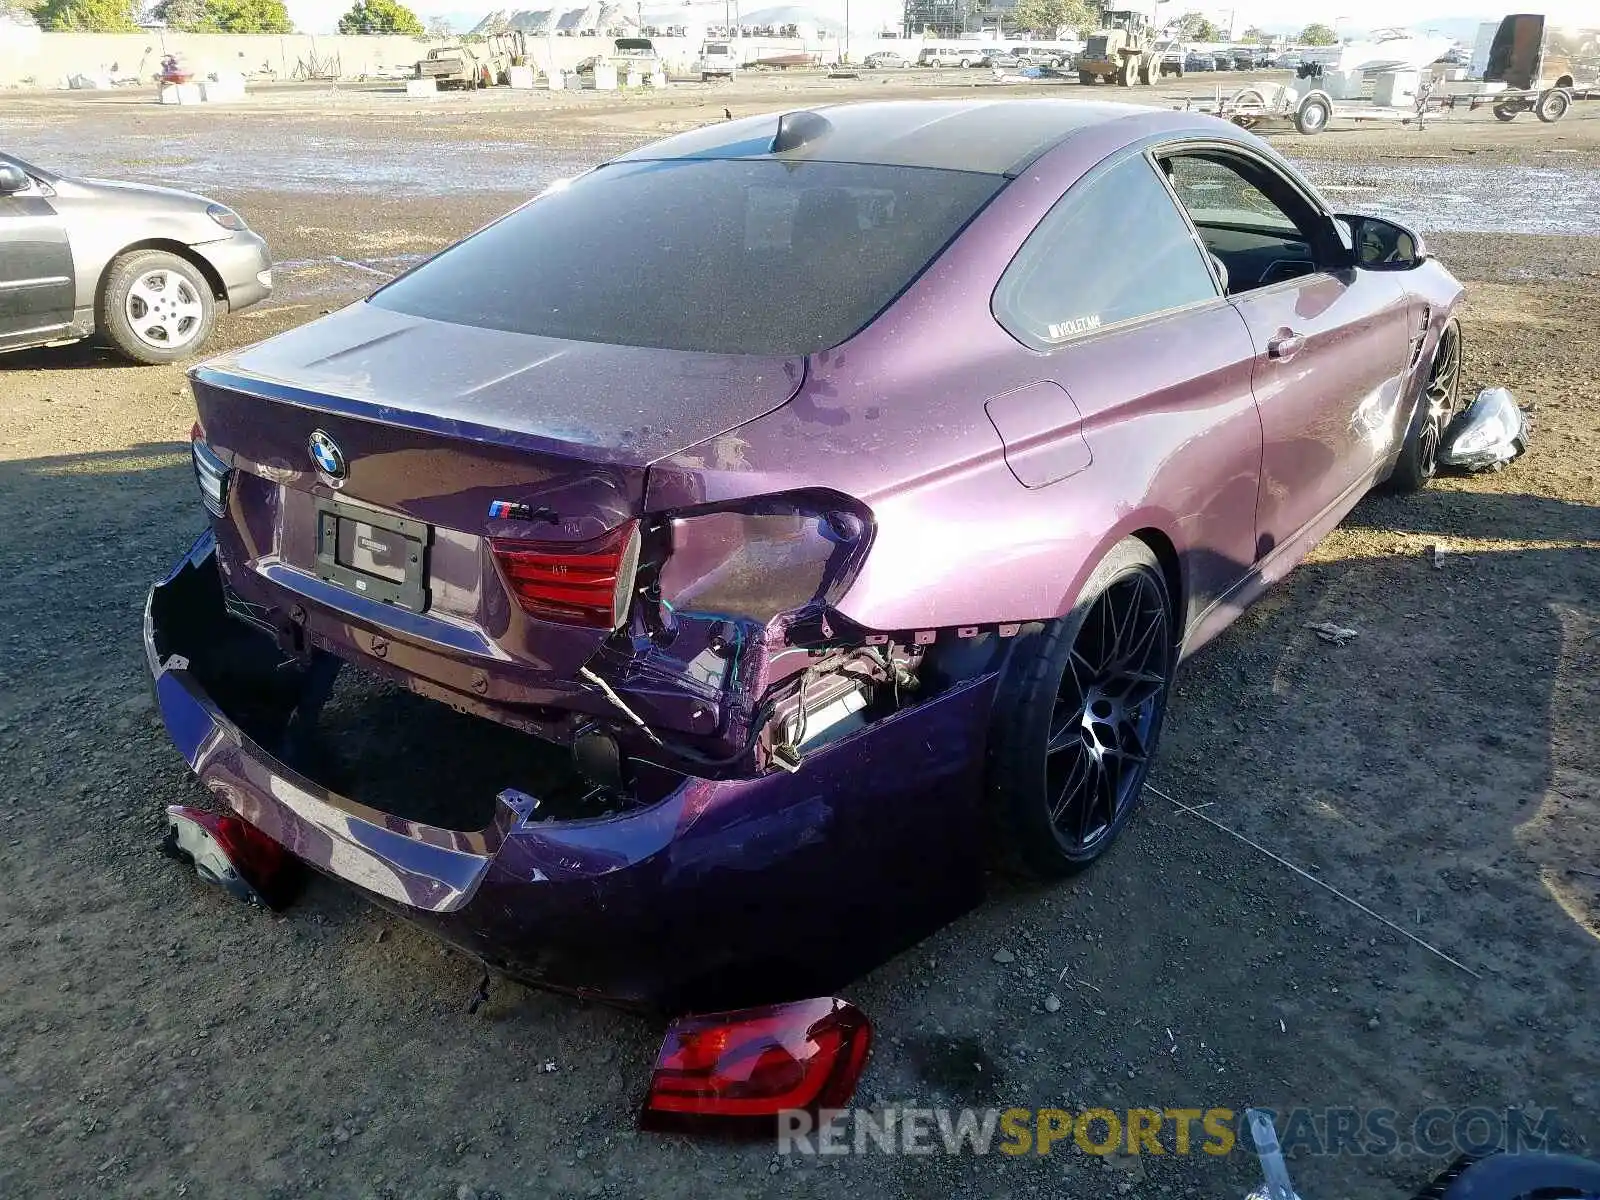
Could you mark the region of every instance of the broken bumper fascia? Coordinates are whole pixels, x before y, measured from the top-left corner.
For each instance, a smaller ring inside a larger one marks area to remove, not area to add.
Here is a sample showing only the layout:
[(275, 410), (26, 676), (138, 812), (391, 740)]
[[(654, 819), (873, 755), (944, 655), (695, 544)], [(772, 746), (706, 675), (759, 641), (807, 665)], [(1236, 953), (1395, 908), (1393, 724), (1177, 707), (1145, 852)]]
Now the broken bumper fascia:
[(972, 679), (811, 754), (800, 772), (722, 781), (690, 778), (660, 802), (618, 816), (565, 822), (537, 821), (530, 797), (502, 792), (491, 825), (470, 833), (423, 825), (364, 806), (303, 776), (244, 733), (200, 683), (222, 665), (194, 661), (208, 650), (180, 633), (215, 621), (220, 604), (213, 535), (208, 531), (148, 596), (143, 637), (160, 714), (175, 745), (202, 783), (226, 806), (316, 869), (346, 881), (510, 973), (535, 983), (632, 1002), (671, 1005), (707, 998), (723, 1003), (759, 1003), (796, 994), (820, 994), (852, 979), (970, 908), (981, 895), (981, 775), (994, 676)]

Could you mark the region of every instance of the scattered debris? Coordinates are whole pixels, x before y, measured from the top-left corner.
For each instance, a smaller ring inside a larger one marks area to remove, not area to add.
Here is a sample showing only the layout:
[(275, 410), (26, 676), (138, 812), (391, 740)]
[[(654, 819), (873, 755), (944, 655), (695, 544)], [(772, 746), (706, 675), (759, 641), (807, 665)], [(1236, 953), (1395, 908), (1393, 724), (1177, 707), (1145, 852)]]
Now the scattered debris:
[(992, 961), (998, 964), (1009, 964), (1015, 961), (1015, 954), (1008, 949), (1001, 948), (994, 953)]
[(1048, 993), (1044, 999), (1043, 1006), (1046, 1012), (1053, 1014), (1059, 1012), (1062, 1006), (1062, 1002), (1058, 996), (1054, 993)]
[(1443, 569), (1445, 557), (1453, 552), (1438, 544), (1434, 544), (1430, 548), (1431, 560), (1432, 566), (1436, 569)]
[(1330, 622), (1312, 622), (1306, 624), (1306, 628), (1316, 633), (1319, 638), (1332, 644), (1342, 646), (1355, 639), (1358, 635), (1358, 630), (1339, 626)]

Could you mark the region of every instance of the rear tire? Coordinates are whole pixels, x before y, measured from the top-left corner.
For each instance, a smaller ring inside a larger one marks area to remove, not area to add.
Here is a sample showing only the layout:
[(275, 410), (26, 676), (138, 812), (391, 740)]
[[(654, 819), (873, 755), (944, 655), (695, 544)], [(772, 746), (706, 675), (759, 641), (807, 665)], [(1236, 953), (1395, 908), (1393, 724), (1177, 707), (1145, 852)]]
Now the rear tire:
[(1081, 70), (1078, 74), (1079, 84), (1085, 86), (1093, 86), (1098, 80), (1098, 76), (1091, 72)]
[(1390, 490), (1408, 493), (1423, 490), (1437, 473), (1438, 457), (1444, 434), (1459, 405), (1462, 342), (1459, 323), (1452, 319), (1442, 332), (1423, 388), (1420, 393), (1389, 483)]
[(1157, 558), (1145, 543), (1130, 538), (1118, 544), (1095, 569), (1068, 615), (1027, 628), (1006, 658), (994, 710), (987, 773), (988, 800), (1005, 857), (1030, 874), (1053, 878), (1079, 871), (1102, 856), (1134, 814), (1162, 726), (1176, 658), (1172, 600)]
[(1494, 115), (1500, 122), (1509, 122), (1514, 121), (1519, 114), (1521, 110), (1504, 104), (1497, 104), (1493, 110)]
[(215, 325), (216, 304), (210, 284), (195, 265), (171, 253), (143, 249), (118, 256), (109, 268), (97, 308), (96, 322), (101, 334), (125, 357), (148, 366), (178, 362), (199, 352)]

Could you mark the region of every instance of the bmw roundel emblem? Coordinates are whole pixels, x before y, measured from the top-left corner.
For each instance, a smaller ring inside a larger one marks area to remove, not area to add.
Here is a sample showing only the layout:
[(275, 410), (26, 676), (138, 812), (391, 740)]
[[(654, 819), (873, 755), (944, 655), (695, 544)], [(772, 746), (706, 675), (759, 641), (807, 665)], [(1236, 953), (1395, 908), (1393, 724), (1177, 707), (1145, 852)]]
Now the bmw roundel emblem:
[(342, 480), (347, 475), (347, 466), (345, 458), (337, 443), (326, 433), (320, 429), (313, 432), (309, 440), (309, 452), (319, 471), (334, 480)]

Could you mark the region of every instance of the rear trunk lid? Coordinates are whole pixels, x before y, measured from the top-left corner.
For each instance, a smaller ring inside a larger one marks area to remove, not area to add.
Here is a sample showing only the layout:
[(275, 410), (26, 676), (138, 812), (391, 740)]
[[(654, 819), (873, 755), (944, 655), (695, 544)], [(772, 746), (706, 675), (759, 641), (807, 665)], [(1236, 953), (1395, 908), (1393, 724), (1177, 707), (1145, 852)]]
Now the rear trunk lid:
[[(319, 576), (319, 529), (335, 500), (427, 526), (426, 615), (467, 627), (494, 656), (568, 677), (603, 640), (606, 630), (550, 628), (517, 610), (484, 540), (490, 536), (564, 543), (589, 543), (642, 514), (648, 464), (765, 414), (790, 400), (803, 379), (804, 359), (725, 355), (572, 342), (412, 317), (362, 303), (257, 345), (210, 361), (190, 375), (206, 440), (235, 470), (233, 517), (250, 568), (279, 582)], [(311, 445), (316, 434), (337, 447), (344, 478), (318, 468)]]

